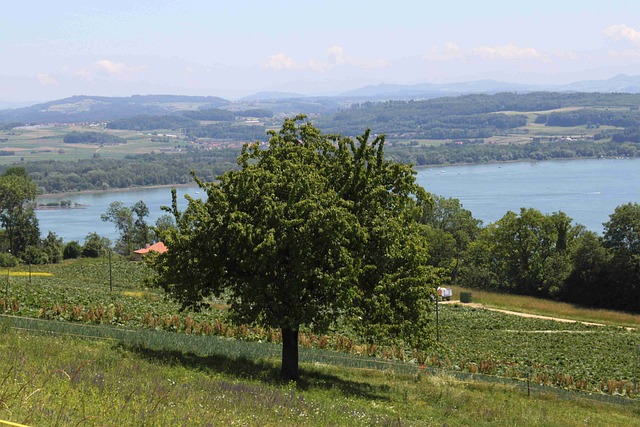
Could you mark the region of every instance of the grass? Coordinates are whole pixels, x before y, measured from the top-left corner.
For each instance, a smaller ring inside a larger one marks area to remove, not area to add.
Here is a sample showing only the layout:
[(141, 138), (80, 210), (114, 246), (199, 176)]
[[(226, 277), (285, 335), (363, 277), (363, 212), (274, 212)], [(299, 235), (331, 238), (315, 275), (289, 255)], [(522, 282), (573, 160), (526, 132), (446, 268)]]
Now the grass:
[(302, 380), (297, 383), (284, 383), (279, 380), (277, 360), (271, 357), (244, 357), (179, 352), (102, 340), (94, 341), (73, 337), (18, 331), (0, 322), (0, 385), (0, 419), (30, 425), (251, 425), (272, 426), (280, 425), (423, 426), (441, 425), (456, 426), (519, 426), (640, 425), (640, 411), (637, 405), (625, 406), (597, 402), (574, 395), (564, 397), (554, 394), (535, 392), (528, 398), (525, 389), (497, 384), (462, 381), (446, 374), (435, 374), (427, 370), (407, 373), (391, 368), (379, 369), (346, 367), (317, 363), (302, 363)]
[(459, 299), (460, 292), (466, 291), (472, 293), (473, 301), (484, 305), (488, 307), (546, 316), (564, 318), (579, 321), (599, 323), (624, 327), (640, 328), (640, 315), (610, 310), (585, 308), (571, 304), (542, 299), (533, 297), (493, 292), (476, 289), (467, 289), (459, 287), (453, 287), (454, 299)]

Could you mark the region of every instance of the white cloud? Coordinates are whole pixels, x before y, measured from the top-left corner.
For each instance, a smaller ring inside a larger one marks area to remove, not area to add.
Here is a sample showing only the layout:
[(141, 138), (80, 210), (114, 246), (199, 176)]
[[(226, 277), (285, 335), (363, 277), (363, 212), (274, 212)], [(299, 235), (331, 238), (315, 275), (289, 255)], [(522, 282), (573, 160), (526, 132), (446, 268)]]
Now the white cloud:
[(303, 69), (310, 70), (321, 73), (328, 71), (338, 66), (348, 65), (353, 67), (362, 68), (367, 68), (382, 67), (388, 64), (388, 61), (379, 60), (370, 62), (357, 60), (345, 54), (344, 49), (340, 46), (333, 46), (324, 51), (327, 55), (326, 60), (310, 59), (304, 63), (299, 63), (284, 53), (275, 54), (270, 56), (265, 67), (275, 70), (288, 70)]
[(545, 62), (549, 62), (549, 56), (540, 52), (536, 48), (519, 47), (511, 43), (503, 46), (480, 46), (468, 49), (464, 49), (455, 43), (451, 42), (447, 42), (444, 47), (433, 46), (431, 51), (423, 55), (423, 59), (431, 61), (450, 61), (463, 59), (471, 57), (476, 57), (491, 60), (536, 60)]
[(145, 68), (142, 66), (129, 66), (123, 63), (120, 63), (105, 59), (97, 61), (93, 64), (94, 68), (104, 71), (110, 74), (121, 74), (133, 72), (139, 72)]
[(613, 25), (603, 30), (603, 34), (605, 37), (614, 41), (625, 40), (629, 41), (636, 45), (640, 46), (640, 32), (634, 29), (623, 24)]
[(274, 55), (270, 55), (268, 62), (266, 67), (275, 70), (286, 70), (297, 69), (301, 67), (291, 58), (287, 56), (283, 53), (279, 53)]
[(581, 59), (581, 57), (577, 52), (571, 51), (552, 51), (551, 56), (562, 59), (569, 60), (577, 60)]
[(640, 50), (625, 50), (619, 51), (613, 50), (609, 50), (607, 54), (611, 57), (640, 57)]
[(424, 55), (424, 59), (434, 61), (447, 61), (459, 59), (462, 59), (465, 55), (464, 51), (455, 43), (451, 42), (447, 42), (443, 48), (440, 48), (436, 46), (433, 47), (430, 52)]
[(511, 44), (500, 46), (481, 46), (471, 49), (471, 53), (472, 55), (488, 59), (529, 60), (535, 60), (548, 61), (548, 56), (541, 54), (536, 48), (522, 48)]
[(56, 85), (59, 83), (58, 82), (55, 78), (48, 74), (44, 73), (37, 75), (37, 78), (41, 85), (46, 86), (51, 86)]

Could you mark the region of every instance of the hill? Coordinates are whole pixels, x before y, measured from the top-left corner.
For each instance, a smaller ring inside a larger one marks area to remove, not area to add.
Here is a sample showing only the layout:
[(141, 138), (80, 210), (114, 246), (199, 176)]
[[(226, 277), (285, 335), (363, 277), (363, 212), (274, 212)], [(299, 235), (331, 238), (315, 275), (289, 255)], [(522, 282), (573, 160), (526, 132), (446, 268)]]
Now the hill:
[(186, 110), (196, 110), (202, 108), (216, 108), (228, 105), (232, 102), (222, 98), (207, 96), (153, 95), (135, 95), (128, 97), (76, 96), (20, 108), (0, 111), (0, 122), (51, 123), (103, 122), (121, 118), (125, 118), (143, 114), (148, 115), (164, 115)]

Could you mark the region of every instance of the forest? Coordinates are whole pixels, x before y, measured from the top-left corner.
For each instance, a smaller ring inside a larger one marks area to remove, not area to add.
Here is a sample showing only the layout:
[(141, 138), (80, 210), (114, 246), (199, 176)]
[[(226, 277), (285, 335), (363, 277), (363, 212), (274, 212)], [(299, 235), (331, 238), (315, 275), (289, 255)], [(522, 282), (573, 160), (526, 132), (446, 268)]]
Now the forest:
[(122, 159), (105, 159), (97, 155), (90, 159), (79, 160), (74, 162), (52, 161), (27, 162), (22, 165), (36, 184), (40, 194), (44, 194), (90, 190), (103, 190), (134, 187), (192, 183), (191, 170), (204, 180), (213, 180), (218, 174), (236, 167), (237, 150), (229, 149), (222, 149), (214, 151), (195, 150), (177, 154), (157, 154), (129, 155)]

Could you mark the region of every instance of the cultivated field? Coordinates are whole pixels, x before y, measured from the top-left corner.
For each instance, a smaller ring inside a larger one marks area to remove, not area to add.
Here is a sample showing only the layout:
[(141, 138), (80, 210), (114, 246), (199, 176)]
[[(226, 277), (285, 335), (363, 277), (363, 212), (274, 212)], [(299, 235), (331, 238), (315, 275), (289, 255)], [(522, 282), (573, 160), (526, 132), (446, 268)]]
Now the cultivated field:
[(150, 272), (141, 264), (113, 257), (111, 285), (107, 258), (75, 260), (48, 266), (17, 267), (0, 272), (0, 311), (5, 314), (1, 329), (3, 359), (0, 363), (0, 403), (0, 419), (39, 425), (56, 417), (58, 425), (171, 425), (188, 423), (220, 425), (234, 419), (243, 425), (443, 425), (573, 425), (582, 425), (587, 418), (589, 425), (640, 425), (636, 361), (640, 353), (640, 339), (637, 316), (601, 314), (593, 317), (588, 310), (558, 306), (530, 298), (506, 297), (472, 290), (474, 301), (493, 306), (613, 324), (605, 327), (519, 317), (455, 303), (439, 305), (437, 328), (435, 312), (431, 328), (423, 332), (440, 341), (424, 354), (397, 347), (386, 348), (364, 343), (346, 333), (323, 335), (303, 333), (300, 337), (303, 380), (297, 384), (284, 384), (278, 381), (279, 331), (250, 325), (232, 326), (222, 319), (227, 307), (223, 301), (210, 301), (210, 310), (200, 313), (179, 312), (177, 304), (166, 300), (160, 291), (144, 287), (144, 279)]
[[(144, 132), (116, 130), (107, 130), (100, 126), (63, 125), (65, 126), (36, 126), (16, 128), (10, 131), (0, 131), (0, 141), (7, 139), (0, 143), (0, 150), (15, 152), (13, 156), (0, 156), (0, 164), (7, 164), (21, 161), (58, 160), (75, 160), (92, 157), (97, 154), (104, 158), (121, 158), (130, 154), (140, 154), (165, 151), (175, 151), (176, 144), (184, 144), (185, 141), (150, 135)], [(109, 133), (127, 140), (127, 144), (101, 146), (96, 144), (67, 144), (63, 142), (64, 135), (72, 131), (97, 131)], [(174, 134), (175, 132), (156, 131), (155, 133)]]

